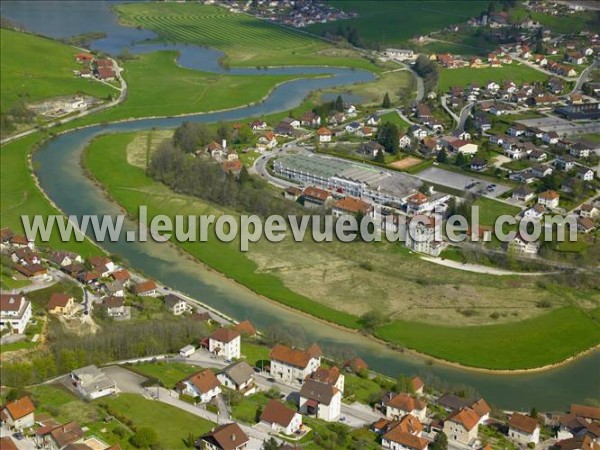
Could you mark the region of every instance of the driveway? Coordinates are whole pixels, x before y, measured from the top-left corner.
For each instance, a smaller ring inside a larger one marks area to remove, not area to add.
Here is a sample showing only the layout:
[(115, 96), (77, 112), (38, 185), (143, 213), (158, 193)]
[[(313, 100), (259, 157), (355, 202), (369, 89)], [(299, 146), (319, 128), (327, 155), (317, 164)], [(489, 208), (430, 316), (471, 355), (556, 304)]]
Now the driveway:
[(147, 391), (141, 385), (147, 378), (131, 371), (123, 367), (114, 365), (114, 366), (103, 367), (102, 369), (106, 376), (115, 381), (119, 390), (123, 392), (139, 394), (143, 395)]

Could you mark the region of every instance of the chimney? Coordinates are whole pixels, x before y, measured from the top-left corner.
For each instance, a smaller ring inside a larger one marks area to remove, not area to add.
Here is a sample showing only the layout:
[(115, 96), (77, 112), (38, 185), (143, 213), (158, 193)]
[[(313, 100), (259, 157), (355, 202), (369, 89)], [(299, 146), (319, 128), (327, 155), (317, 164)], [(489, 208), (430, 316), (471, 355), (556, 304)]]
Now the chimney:
[(226, 139), (223, 139), (222, 142), (222, 148), (225, 149), (226, 149), (227, 145)]
[(231, 441), (234, 442), (236, 441), (236, 436), (237, 435), (233, 434), (231, 436)]

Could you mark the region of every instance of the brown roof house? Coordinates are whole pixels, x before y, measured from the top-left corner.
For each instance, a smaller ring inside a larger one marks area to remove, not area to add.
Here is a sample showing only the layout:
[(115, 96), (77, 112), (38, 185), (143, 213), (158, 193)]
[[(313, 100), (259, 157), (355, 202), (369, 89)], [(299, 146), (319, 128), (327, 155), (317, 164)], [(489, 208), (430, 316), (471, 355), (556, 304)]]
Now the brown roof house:
[(240, 358), (241, 354), (240, 347), (241, 349), (241, 336), (240, 332), (232, 329), (224, 328), (220, 328), (208, 337), (208, 349), (210, 352), (229, 360)]
[(75, 310), (76, 306), (74, 299), (72, 296), (62, 293), (53, 293), (48, 302), (47, 307), (48, 312), (52, 314), (62, 315), (65, 314), (71, 314)]
[(254, 381), (254, 370), (246, 361), (242, 360), (234, 363), (226, 367), (220, 372), (217, 375), (218, 380), (226, 387), (240, 392), (245, 396), (250, 395), (256, 392), (256, 385)]
[(260, 422), (270, 426), (274, 431), (288, 435), (292, 435), (298, 432), (302, 426), (302, 416), (295, 411), (289, 408), (277, 400), (271, 399), (267, 404), (261, 414), (260, 418)]
[(585, 419), (587, 421), (600, 421), (600, 408), (591, 406), (583, 405), (572, 404), (570, 410), (571, 414)]
[(358, 374), (358, 373), (368, 371), (368, 366), (366, 362), (362, 358), (358, 357), (355, 357), (346, 361), (343, 365), (343, 367), (346, 371)]
[(299, 411), (303, 414), (316, 417), (316, 418), (327, 421), (335, 421), (339, 417), (341, 410), (341, 402), (342, 394), (340, 390), (333, 386), (328, 384), (322, 383), (312, 379), (308, 379), (302, 386), (299, 395)]
[(427, 406), (425, 402), (415, 397), (405, 393), (401, 393), (400, 394), (392, 395), (388, 394), (384, 398), (382, 402), (386, 409), (386, 417), (389, 419), (398, 419), (407, 414), (411, 414), (421, 421), (424, 421), (426, 417), (426, 412)]
[(32, 309), (31, 302), (26, 299), (26, 297), (20, 294), (0, 294), (0, 330), (8, 329), (13, 333), (18, 334), (22, 334), (27, 326), (32, 315)]
[(62, 449), (71, 444), (80, 443), (83, 441), (84, 433), (79, 424), (75, 422), (69, 422), (69, 423), (61, 425), (53, 429), (49, 434), (50, 448), (55, 448)]
[(334, 366), (329, 368), (325, 367), (320, 367), (310, 376), (313, 380), (333, 386), (343, 393), (344, 392), (345, 376), (340, 372), (339, 368)]
[(249, 441), (248, 437), (237, 423), (231, 423), (222, 425), (214, 429), (210, 432), (200, 437), (200, 448), (211, 450), (241, 450), (245, 449)]
[(147, 280), (137, 284), (132, 287), (132, 291), (135, 295), (144, 296), (153, 296), (157, 295), (157, 286), (155, 282), (151, 280)]
[(257, 334), (257, 331), (253, 324), (252, 324), (248, 319), (237, 324), (234, 328), (234, 330), (239, 331), (242, 335), (247, 336), (253, 336)]
[(508, 437), (519, 444), (526, 445), (530, 443), (536, 444), (539, 442), (540, 432), (540, 426), (537, 420), (529, 416), (518, 413), (513, 413), (508, 422), (509, 428)]
[(458, 442), (467, 445), (469, 445), (477, 439), (478, 429), (480, 417), (473, 409), (467, 407), (454, 412), (448, 416), (444, 423), (444, 432), (447, 436), (449, 441)]
[(322, 353), (319, 347), (315, 344), (306, 350), (302, 350), (285, 346), (277, 343), (272, 349), (269, 355), (270, 362), (270, 373), (272, 377), (285, 381), (304, 380), (308, 376), (317, 370), (321, 363), (321, 359)]
[(191, 396), (197, 398), (199, 402), (206, 403), (210, 401), (221, 393), (221, 384), (215, 375), (214, 372), (209, 369), (205, 369), (204, 371), (197, 373), (182, 381), (176, 386), (179, 393)]
[(19, 430), (31, 427), (35, 424), (35, 407), (29, 396), (25, 396), (6, 404), (2, 410), (2, 414), (5, 421), (9, 426)]
[(332, 214), (336, 217), (340, 217), (346, 215), (356, 216), (357, 214), (370, 215), (373, 211), (373, 207), (368, 203), (360, 199), (352, 197), (346, 197), (335, 202), (332, 206)]
[(382, 438), (382, 446), (385, 448), (409, 450), (427, 450), (429, 441), (421, 437), (423, 428), (419, 420), (412, 415), (408, 414), (398, 421), (391, 422), (388, 426)]

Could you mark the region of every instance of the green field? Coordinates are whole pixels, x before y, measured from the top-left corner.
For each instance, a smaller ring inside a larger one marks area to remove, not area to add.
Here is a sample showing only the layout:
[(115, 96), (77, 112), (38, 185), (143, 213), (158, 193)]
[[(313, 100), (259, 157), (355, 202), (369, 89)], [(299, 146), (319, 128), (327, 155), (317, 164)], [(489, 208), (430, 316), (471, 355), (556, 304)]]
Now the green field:
[(326, 24), (316, 24), (308, 26), (307, 30), (320, 34), (326, 30), (336, 32), (338, 25), (356, 27), (364, 41), (371, 46), (397, 46), (402, 44), (410, 38), (417, 37), (445, 27), (449, 25), (464, 22), (487, 9), (489, 2), (484, 0), (478, 1), (472, 1), (456, 0), (444, 2), (440, 1), (417, 1), (413, 0), (393, 1), (386, 1), (370, 0), (366, 1), (348, 0), (328, 1), (333, 6), (347, 12), (357, 12), (360, 17)]
[(155, 379), (160, 380), (164, 386), (170, 389), (174, 388), (176, 384), (191, 375), (202, 370), (201, 367), (180, 363), (173, 363), (158, 362), (154, 363), (142, 363), (124, 367), (145, 376)]
[(221, 7), (201, 5), (197, 3), (136, 3), (120, 5), (114, 7), (122, 23), (131, 26), (139, 26), (157, 32), (163, 41), (189, 43), (223, 50), (227, 56), (227, 63), (234, 66), (325, 65), (377, 69), (372, 63), (360, 56), (356, 52), (345, 49), (338, 49), (319, 39), (240, 13), (232, 13)]
[[(262, 242), (253, 245), (250, 252), (241, 255), (235, 244), (224, 244), (210, 238), (199, 252), (198, 245), (179, 243), (181, 248), (206, 264), (259, 293), (312, 315), (351, 328), (360, 327), (358, 317), (372, 306), (367, 298), (377, 298), (379, 308), (399, 327), (385, 326), (380, 330), (379, 337), (437, 356), (467, 364), (478, 365), (454, 353), (451, 346), (434, 353), (427, 337), (433, 330), (441, 334), (447, 333), (447, 322), (463, 325), (458, 336), (477, 337), (483, 323), (507, 323), (507, 328), (499, 328), (500, 337), (518, 331), (526, 344), (539, 347), (539, 335), (527, 333), (532, 319), (543, 326), (554, 323), (554, 313), (539, 309), (536, 305), (540, 298), (550, 299), (560, 317), (573, 315), (573, 321), (566, 321), (561, 333), (567, 331), (585, 315), (580, 309), (559, 309), (578, 302), (597, 304), (597, 294), (581, 292), (573, 296), (565, 290), (543, 290), (536, 285), (540, 279), (521, 277), (501, 277), (463, 272), (432, 265), (410, 256), (405, 248), (397, 245), (349, 244), (330, 244), (326, 246), (305, 242), (301, 245), (284, 242), (277, 244)], [(99, 138), (91, 144), (86, 153), (85, 164), (99, 181), (107, 188), (108, 194), (128, 211), (135, 212), (139, 204), (147, 204), (151, 216), (159, 213), (171, 216), (185, 210), (193, 210), (201, 214), (223, 214), (226, 210), (199, 200), (172, 193), (168, 188), (147, 178), (142, 169), (126, 164), (126, 147), (135, 134), (116, 134)], [(539, 361), (545, 363), (557, 362), (569, 348), (576, 352), (598, 342), (598, 334), (592, 333), (591, 338), (577, 342), (568, 341), (560, 348), (537, 349)], [(513, 350), (495, 346), (495, 352), (507, 369), (520, 367), (520, 360), (512, 361)], [(404, 341), (404, 323), (411, 323), (412, 340)], [(249, 355), (250, 364), (265, 356), (257, 349)], [(373, 271), (361, 269), (359, 262), (365, 260), (372, 262)], [(498, 311), (502, 313), (497, 319), (490, 319), (489, 314)], [(483, 358), (481, 367), (490, 367), (489, 361)], [(504, 210), (503, 204), (494, 201), (494, 206)], [(306, 283), (307, 279), (318, 279), (320, 283)], [(507, 289), (512, 292), (512, 297), (506, 298)], [(473, 314), (462, 314), (466, 310), (474, 310)], [(596, 323), (589, 322), (589, 328), (597, 327)], [(401, 274), (393, 268), (402, 266)], [(494, 207), (492, 215), (501, 212)], [(394, 287), (402, 283), (402, 291)], [(425, 345), (419, 344), (422, 335)]]
[(484, 197), (481, 197), (474, 202), (474, 206), (479, 206), (479, 220), (481, 225), (494, 226), (497, 218), (502, 215), (507, 215), (514, 216), (520, 212), (520, 208)]
[(404, 134), (410, 126), (407, 122), (402, 119), (396, 112), (391, 112), (380, 116), (381, 122), (391, 122), (397, 125), (399, 128), (400, 135)]
[(504, 324), (475, 327), (429, 326), (425, 324), (398, 320), (380, 328), (376, 333), (378, 337), (444, 359), (458, 362), (464, 365), (492, 369), (525, 369), (538, 367), (562, 360), (596, 345), (600, 342), (600, 325), (590, 315), (578, 309), (567, 307), (550, 312), (539, 317), (513, 324)]
[(471, 83), (479, 83), (482, 87), (487, 82), (494, 81), (500, 84), (505, 80), (512, 80), (518, 85), (524, 82), (545, 81), (548, 77), (547, 75), (523, 64), (514, 63), (498, 68), (482, 68), (476, 69), (468, 67), (453, 69), (441, 69), (438, 85), (438, 91), (447, 92), (450, 87), (455, 86), (466, 86)]
[(74, 76), (72, 70), (81, 67), (74, 59), (77, 49), (52, 40), (25, 33), (18, 32), (2, 28), (0, 32), (0, 49), (2, 56), (0, 68), (2, 80), (0, 91), (0, 111), (5, 112), (22, 98), (26, 103), (64, 95), (85, 94), (105, 99), (109, 94), (114, 95), (117, 91), (99, 82), (84, 79)]

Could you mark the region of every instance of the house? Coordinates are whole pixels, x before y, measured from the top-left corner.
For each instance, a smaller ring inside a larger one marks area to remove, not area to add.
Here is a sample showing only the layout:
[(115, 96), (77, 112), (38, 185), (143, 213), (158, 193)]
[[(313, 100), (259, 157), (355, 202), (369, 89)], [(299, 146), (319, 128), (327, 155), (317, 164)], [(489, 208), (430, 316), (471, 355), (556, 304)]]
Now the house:
[(470, 408), (466, 407), (451, 413), (444, 422), (444, 432), (447, 436), (449, 441), (457, 442), (462, 444), (469, 445), (477, 439), (478, 429), (480, 419), (477, 413)]
[(217, 396), (221, 393), (221, 384), (212, 370), (206, 369), (194, 374), (177, 384), (177, 391), (181, 394), (187, 395), (196, 398), (199, 403), (207, 403)]
[(425, 128), (415, 125), (411, 127), (411, 131), (413, 135), (413, 137), (419, 140), (423, 139), (428, 136), (429, 133)]
[[(405, 426), (404, 424), (407, 418), (411, 418), (413, 416), (407, 415), (401, 421), (386, 432), (382, 437), (381, 446), (386, 449), (397, 450), (427, 450), (429, 441), (421, 437), (421, 431), (413, 432), (408, 431), (407, 428), (412, 428), (409, 426)], [(417, 419), (413, 417), (412, 419), (422, 428), (422, 427)]]
[(112, 282), (106, 282), (103, 286), (104, 290), (108, 296), (125, 297), (125, 287), (123, 281), (114, 281)]
[(46, 268), (40, 264), (29, 264), (25, 265), (21, 264), (18, 264), (13, 267), (16, 271), (28, 278), (40, 280), (46, 278), (48, 272)]
[(94, 365), (90, 365), (72, 371), (70, 377), (73, 385), (84, 398), (88, 400), (93, 400), (98, 398), (116, 393), (117, 389), (116, 383), (105, 375), (99, 368)]
[(399, 139), (399, 147), (403, 149), (407, 148), (411, 146), (411, 139), (409, 135), (405, 134), (403, 134)]
[(417, 395), (423, 395), (423, 392), (425, 384), (424, 383), (419, 377), (416, 376), (411, 378), (411, 382), (413, 390), (413, 392)]
[(276, 135), (283, 136), (293, 136), (295, 132), (295, 128), (291, 125), (287, 123), (281, 122), (274, 128), (274, 132)]
[(532, 149), (528, 156), (529, 160), (537, 162), (541, 162), (546, 160), (547, 159), (547, 155), (544, 151), (537, 149)]
[(513, 240), (508, 243), (508, 252), (511, 253), (520, 254), (526, 256), (531, 256), (537, 254), (540, 246), (537, 242), (526, 239), (522, 235), (517, 235)]
[(538, 197), (538, 204), (545, 206), (552, 209), (558, 208), (560, 196), (556, 191), (550, 190), (541, 193)]
[(20, 430), (34, 426), (35, 422), (35, 407), (30, 397), (29, 396), (25, 396), (6, 404), (2, 410), (3, 420), (7, 425), (16, 429)]
[(411, 215), (418, 214), (431, 210), (428, 197), (421, 192), (417, 192), (410, 196), (406, 200), (406, 208), (407, 214)]
[(583, 233), (587, 233), (591, 231), (595, 228), (595, 224), (593, 220), (588, 218), (580, 217), (578, 218), (577, 219), (577, 228), (579, 232)]
[(266, 150), (271, 150), (277, 146), (278, 142), (274, 133), (269, 131), (264, 134), (264, 135), (259, 137), (257, 141), (256, 147), (259, 152), (263, 152)]
[(208, 339), (208, 349), (210, 352), (223, 357), (228, 360), (240, 358), (241, 354), (240, 352), (241, 344), (241, 335), (239, 331), (226, 328), (220, 328), (210, 335)]
[(323, 143), (326, 142), (331, 142), (331, 140), (333, 133), (329, 128), (325, 127), (321, 127), (317, 130), (317, 134), (319, 137), (319, 142)]
[(154, 296), (158, 294), (157, 287), (156, 283), (152, 280), (147, 280), (133, 286), (132, 291), (135, 295), (142, 296)]
[(372, 126), (376, 126), (380, 123), (381, 119), (380, 118), (377, 114), (372, 114), (374, 115), (369, 116), (366, 122), (366, 124)]
[(128, 271), (124, 269), (120, 269), (120, 270), (115, 271), (110, 275), (113, 280), (123, 282), (124, 286), (127, 286), (129, 282), (130, 278)]
[(16, 235), (16, 234), (11, 236), (9, 242), (12, 247), (19, 248), (28, 248), (32, 250), (36, 249), (35, 248), (35, 244), (33, 241), (29, 241), (24, 235)]
[(304, 189), (302, 197), (303, 203), (305, 207), (311, 208), (324, 206), (329, 199), (331, 199), (331, 195), (328, 191), (315, 187), (310, 186)]
[(296, 201), (300, 198), (302, 194), (302, 190), (300, 188), (293, 186), (289, 186), (291, 187), (286, 188), (283, 193), (285, 199), (287, 200)]
[(355, 215), (361, 214), (366, 216), (372, 214), (374, 208), (370, 204), (362, 200), (352, 197), (346, 197), (333, 203), (332, 208), (332, 214), (336, 217), (340, 217), (346, 215), (357, 216)]
[(65, 267), (70, 265), (75, 262), (79, 263), (83, 263), (83, 258), (75, 253), (60, 251), (53, 253), (49, 259), (50, 262), (59, 267)]
[(597, 407), (585, 405), (571, 404), (570, 409), (570, 413), (575, 416), (584, 419), (589, 422), (596, 421), (600, 421), (600, 407)]
[(263, 120), (256, 120), (250, 123), (250, 128), (253, 130), (265, 130), (267, 126), (267, 123)]
[(306, 111), (301, 117), (301, 125), (304, 126), (315, 127), (320, 125), (321, 123), (321, 117), (313, 112), (314, 111)]
[(380, 152), (385, 152), (385, 148), (379, 143), (375, 141), (371, 141), (364, 143), (360, 148), (361, 152), (367, 155), (375, 157)]
[(579, 158), (588, 158), (590, 155), (591, 148), (586, 145), (581, 143), (574, 143), (569, 149), (569, 154), (572, 156)]
[(595, 206), (591, 204), (583, 204), (580, 209), (579, 215), (582, 217), (587, 218), (593, 219), (599, 215), (600, 214), (600, 210)]
[(271, 399), (266, 405), (260, 416), (260, 422), (270, 427), (273, 431), (287, 435), (292, 435), (298, 432), (302, 426), (302, 417), (300, 414), (284, 405), (279, 400)]
[(594, 178), (595, 174), (594, 170), (584, 166), (576, 166), (576, 177), (584, 181), (592, 181)]
[(69, 295), (65, 294), (57, 293), (53, 293), (49, 300), (47, 305), (47, 309), (49, 313), (59, 315), (72, 313), (75, 309), (76, 305), (73, 297)]
[(116, 318), (125, 316), (126, 312), (126, 308), (124, 302), (124, 297), (110, 296), (105, 298), (99, 306), (106, 309), (107, 316), (112, 318)]
[(479, 425), (485, 424), (489, 418), (492, 410), (488, 403), (482, 398), (470, 404), (470, 408), (479, 416)]
[(338, 125), (342, 123), (347, 119), (345, 115), (340, 112), (338, 112), (331, 115), (327, 118), (327, 123), (331, 125)]
[(46, 441), (51, 449), (66, 449), (74, 444), (82, 443), (84, 436), (84, 431), (78, 423), (74, 422), (70, 422), (58, 426), (51, 429), (48, 434), (48, 441)]
[(559, 169), (567, 172), (573, 170), (575, 167), (575, 162), (574, 158), (569, 155), (559, 155), (554, 162), (555, 167)]
[(366, 362), (362, 358), (358, 357), (353, 358), (343, 363), (343, 369), (349, 372), (357, 374), (368, 371), (368, 366)]
[(23, 334), (32, 315), (32, 309), (31, 302), (26, 299), (26, 297), (20, 294), (0, 294), (0, 330), (8, 329), (14, 334)]
[(528, 202), (530, 200), (534, 197), (534, 191), (529, 187), (525, 185), (521, 185), (514, 190), (511, 196), (512, 199), (516, 201), (524, 202)]
[(316, 418), (327, 421), (335, 421), (341, 413), (341, 403), (342, 393), (335, 387), (325, 383), (321, 383), (312, 379), (308, 379), (303, 384), (299, 394), (299, 411), (303, 414), (316, 417)]
[(315, 344), (314, 344), (306, 350), (302, 350), (285, 346), (280, 344), (276, 344), (269, 353), (270, 365), (270, 373), (272, 377), (286, 381), (303, 380), (308, 376), (317, 370), (321, 363), (322, 350)]
[(536, 178), (543, 178), (552, 174), (553, 170), (550, 166), (538, 164), (532, 167), (531, 172)]
[(538, 203), (532, 207), (528, 209), (524, 212), (524, 218), (525, 218), (537, 221), (541, 220), (546, 210), (544, 206)]
[(402, 393), (394, 395), (391, 393), (386, 395), (382, 401), (382, 405), (385, 406), (385, 412), (386, 418), (390, 419), (397, 420), (407, 414), (411, 414), (419, 420), (423, 422), (426, 418), (426, 412), (427, 406), (425, 402), (415, 397), (405, 393)]
[(559, 137), (558, 133), (554, 131), (550, 131), (545, 133), (542, 137), (542, 141), (546, 144), (550, 145), (554, 145), (558, 143)]
[(436, 257), (440, 255), (443, 250), (447, 247), (447, 243), (441, 237), (441, 221), (437, 221), (433, 216), (427, 216), (415, 222), (411, 222), (409, 231), (406, 235), (405, 245), (414, 252), (427, 254)]
[(11, 253), (11, 260), (15, 263), (17, 263), (25, 266), (30, 265), (40, 265), (41, 261), (40, 257), (37, 253), (32, 251), (28, 248), (20, 248), (14, 249)]
[(172, 294), (168, 294), (164, 299), (164, 305), (172, 314), (177, 316), (185, 313), (191, 311), (191, 307), (187, 303), (186, 301), (176, 295)]
[(469, 402), (465, 399), (454, 394), (446, 393), (437, 398), (436, 404), (444, 408), (448, 412), (454, 412), (469, 406)]
[(467, 155), (473, 155), (477, 152), (478, 148), (477, 144), (460, 139), (457, 139), (450, 143), (450, 146), (453, 151)]
[(488, 166), (487, 162), (484, 158), (476, 157), (471, 161), (471, 162), (470, 166), (471, 170), (480, 172), (486, 170)]
[(295, 129), (300, 127), (301, 123), (299, 120), (291, 117), (285, 117), (280, 123), (288, 125)]
[(245, 396), (250, 395), (256, 392), (256, 386), (254, 382), (254, 369), (245, 361), (239, 361), (226, 367), (220, 372), (217, 374), (217, 378), (222, 385), (226, 387), (240, 392)]
[(360, 137), (369, 137), (373, 136), (374, 130), (372, 127), (367, 127), (365, 126), (363, 127), (357, 131), (356, 135)]
[(539, 442), (540, 432), (540, 426), (537, 420), (531, 417), (518, 413), (513, 413), (508, 422), (509, 427), (508, 436), (509, 438), (519, 444), (526, 445), (530, 443), (536, 444)]
[(526, 130), (526, 127), (520, 124), (515, 124), (507, 130), (507, 134), (510, 136), (517, 137), (525, 134)]
[(209, 450), (241, 450), (245, 449), (249, 441), (248, 437), (237, 423), (229, 423), (216, 427), (210, 432), (201, 436), (199, 442), (198, 448), (201, 448)]
[(244, 336), (248, 337), (253, 336), (257, 334), (257, 331), (253, 324), (248, 320), (245, 320), (241, 322), (234, 326), (234, 330), (235, 330), (239, 332)]
[(196, 348), (192, 345), (187, 345), (183, 347), (182, 347), (179, 352), (180, 356), (186, 358), (190, 356), (196, 352)]
[(343, 393), (344, 391), (345, 377), (335, 365), (329, 368), (325, 367), (319, 367), (314, 373), (310, 375), (310, 378), (321, 383), (329, 384), (329, 385), (333, 386)]
[(345, 130), (347, 133), (352, 134), (356, 133), (361, 127), (360, 123), (355, 121), (346, 125)]

